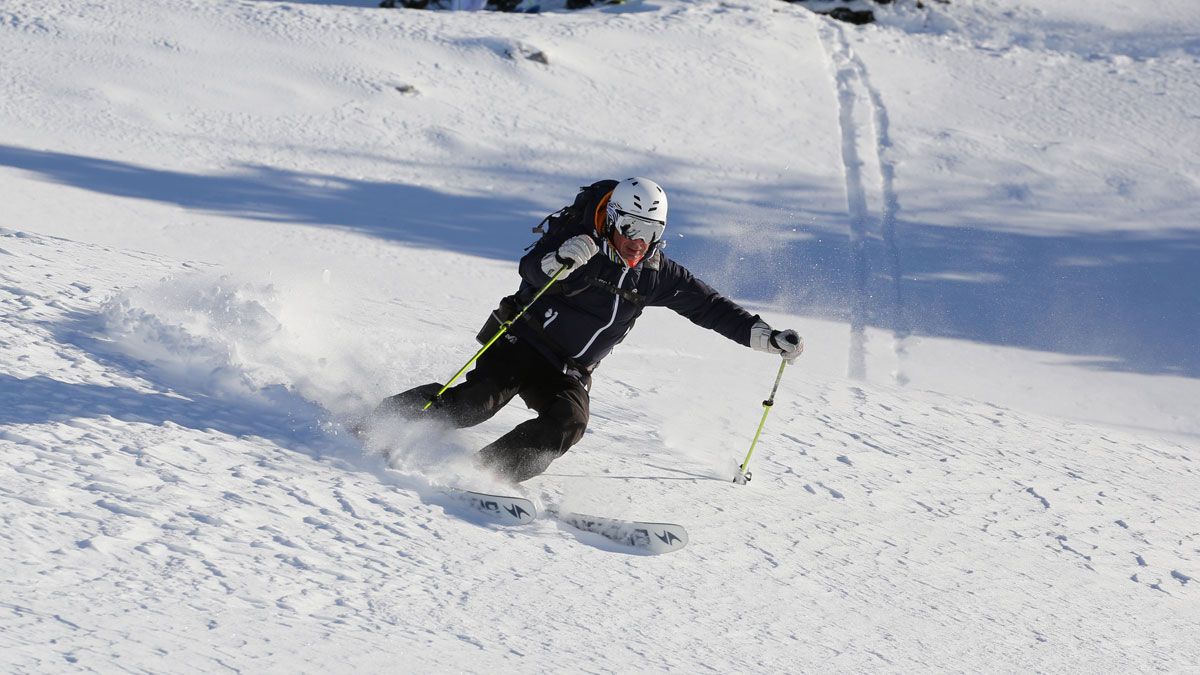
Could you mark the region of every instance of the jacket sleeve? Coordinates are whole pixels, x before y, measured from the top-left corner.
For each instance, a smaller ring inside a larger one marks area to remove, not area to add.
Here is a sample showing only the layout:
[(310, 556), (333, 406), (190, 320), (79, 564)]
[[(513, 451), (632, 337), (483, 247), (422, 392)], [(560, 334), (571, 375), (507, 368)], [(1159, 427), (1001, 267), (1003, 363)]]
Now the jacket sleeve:
[(541, 269), (541, 260), (548, 252), (555, 251), (562, 241), (548, 241), (555, 238), (545, 236), (533, 245), (531, 250), (522, 257), (519, 264), (519, 273), (523, 281), (536, 288), (544, 286), (549, 280), (549, 276)]
[(726, 298), (702, 281), (693, 276), (689, 270), (669, 259), (664, 259), (660, 272), (660, 287), (647, 304), (667, 307), (698, 325), (715, 331), (744, 346), (750, 346), (751, 328), (761, 317), (750, 313), (733, 301)]

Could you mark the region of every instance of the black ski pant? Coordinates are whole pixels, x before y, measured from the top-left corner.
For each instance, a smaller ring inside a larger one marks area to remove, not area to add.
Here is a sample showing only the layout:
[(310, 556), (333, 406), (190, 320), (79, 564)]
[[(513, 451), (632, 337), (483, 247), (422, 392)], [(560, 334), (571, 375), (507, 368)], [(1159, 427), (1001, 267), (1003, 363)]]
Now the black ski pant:
[(478, 360), (474, 369), (467, 374), (464, 382), (449, 389), (426, 412), (421, 409), (444, 385), (437, 383), (426, 384), (385, 399), (375, 413), (397, 415), (413, 419), (429, 416), (459, 428), (477, 425), (489, 419), (518, 395), (538, 416), (520, 424), (480, 451), (477, 460), (480, 465), (515, 483), (537, 476), (583, 437), (589, 418), (589, 395), (587, 387), (579, 378), (558, 371), (542, 355), (520, 341), (511, 342), (507, 336), (497, 342)]

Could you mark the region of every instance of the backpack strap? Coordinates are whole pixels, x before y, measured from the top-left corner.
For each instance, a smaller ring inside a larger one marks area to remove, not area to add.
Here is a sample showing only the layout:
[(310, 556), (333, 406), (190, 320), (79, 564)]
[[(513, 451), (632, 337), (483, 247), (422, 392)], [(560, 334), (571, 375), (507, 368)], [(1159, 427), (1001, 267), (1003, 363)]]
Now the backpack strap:
[(640, 309), (646, 305), (648, 299), (634, 291), (622, 289), (611, 283), (594, 277), (587, 277), (583, 280), (590, 286), (619, 296)]
[(540, 236), (524, 248), (526, 252), (530, 251), (548, 232), (550, 229), (554, 229), (558, 221), (564, 218), (572, 218), (574, 215), (573, 210), (573, 205), (568, 205), (544, 217), (536, 227), (532, 228), (531, 232)]

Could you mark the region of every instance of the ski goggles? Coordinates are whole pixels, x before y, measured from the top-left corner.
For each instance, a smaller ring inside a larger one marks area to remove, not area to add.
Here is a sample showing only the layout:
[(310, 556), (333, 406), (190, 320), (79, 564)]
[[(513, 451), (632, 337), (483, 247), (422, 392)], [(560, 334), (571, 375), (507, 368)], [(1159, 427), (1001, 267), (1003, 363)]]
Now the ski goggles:
[(638, 239), (650, 244), (662, 239), (666, 224), (665, 222), (651, 219), (620, 211), (615, 211), (613, 222), (613, 229), (628, 239)]

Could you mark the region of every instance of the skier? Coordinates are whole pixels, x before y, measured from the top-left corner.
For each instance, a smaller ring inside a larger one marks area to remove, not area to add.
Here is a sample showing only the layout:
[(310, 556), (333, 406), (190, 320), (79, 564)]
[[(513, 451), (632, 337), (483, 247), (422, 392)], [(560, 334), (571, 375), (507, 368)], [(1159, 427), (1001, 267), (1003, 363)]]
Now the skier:
[[(793, 360), (803, 352), (803, 339), (793, 330), (773, 330), (766, 322), (715, 291), (662, 252), (668, 205), (666, 193), (652, 180), (636, 177), (621, 181), (603, 180), (582, 189), (573, 204), (550, 217), (551, 227), (520, 261), (521, 288), (494, 313), (506, 321), (505, 307), (522, 307), (563, 267), (558, 279), (477, 362), (463, 382), (435, 398), (442, 385), (431, 382), (383, 400), (374, 416), (432, 417), (461, 428), (483, 423), (518, 395), (538, 416), (522, 423), (477, 453), (476, 463), (514, 484), (538, 475), (582, 438), (588, 422), (591, 375), (602, 359), (626, 336), (646, 306), (663, 306), (742, 345)], [(480, 334), (481, 342), (495, 334), (501, 324), (494, 317)]]

